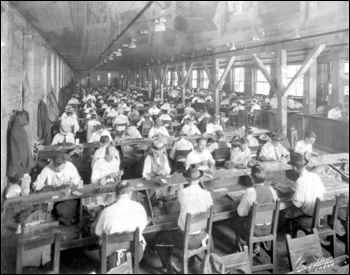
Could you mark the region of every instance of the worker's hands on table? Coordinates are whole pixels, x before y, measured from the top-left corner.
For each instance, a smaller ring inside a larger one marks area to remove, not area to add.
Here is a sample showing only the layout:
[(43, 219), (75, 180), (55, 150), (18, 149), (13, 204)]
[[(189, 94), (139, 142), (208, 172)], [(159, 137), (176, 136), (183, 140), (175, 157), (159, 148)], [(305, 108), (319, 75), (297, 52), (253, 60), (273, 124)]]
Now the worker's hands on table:
[(234, 166), (238, 169), (246, 169), (247, 167), (247, 165), (245, 164), (238, 164)]

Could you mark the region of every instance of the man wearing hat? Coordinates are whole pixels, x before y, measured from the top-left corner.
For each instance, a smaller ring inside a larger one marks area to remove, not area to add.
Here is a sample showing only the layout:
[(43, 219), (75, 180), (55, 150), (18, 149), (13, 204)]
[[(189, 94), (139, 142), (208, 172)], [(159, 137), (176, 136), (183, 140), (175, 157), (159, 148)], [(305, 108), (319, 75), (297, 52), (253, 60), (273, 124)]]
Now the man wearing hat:
[[(199, 186), (200, 181), (203, 176), (203, 172), (198, 169), (194, 164), (183, 174), (190, 186), (180, 191), (178, 195), (178, 199), (181, 209), (178, 221), (179, 229), (175, 230), (158, 232), (149, 244), (150, 249), (154, 251), (156, 250), (162, 262), (163, 268), (167, 269), (167, 274), (173, 274), (173, 268), (171, 260), (171, 255), (169, 252), (169, 246), (177, 247), (182, 249), (184, 242), (186, 219), (187, 213), (194, 214), (206, 211), (213, 205), (213, 200), (210, 193)], [(208, 236), (207, 232), (201, 228), (206, 227), (202, 220), (201, 222), (192, 225), (189, 239), (188, 248), (190, 250), (201, 248), (203, 242)], [(210, 245), (212, 251), (214, 250), (214, 246)]]
[(183, 132), (189, 136), (194, 135), (201, 135), (201, 133), (200, 131), (195, 124), (195, 118), (192, 116), (189, 117), (191, 118), (188, 118), (186, 122), (187, 122), (186, 125), (183, 126), (182, 131)]
[(218, 115), (214, 115), (213, 120), (213, 122), (208, 124), (206, 128), (206, 133), (209, 134), (214, 134), (218, 131), (222, 131), (223, 133), (223, 129), (221, 125), (220, 124), (220, 116)]
[(262, 148), (260, 154), (260, 160), (263, 161), (267, 162), (272, 161), (280, 161), (284, 159), (288, 159), (289, 157), (289, 152), (281, 145), (281, 141), (282, 139), (280, 134), (276, 133), (272, 133), (271, 136), (271, 142), (267, 142)]
[(171, 171), (171, 170), (166, 153), (166, 146), (162, 143), (158, 141), (155, 141), (149, 150), (149, 154), (146, 158), (144, 163), (143, 172), (142, 174), (144, 178), (148, 179), (152, 177), (169, 175)]
[(62, 114), (61, 119), (62, 120), (66, 118), (67, 118), (69, 113), (72, 113), (73, 118), (77, 119), (77, 116), (75, 112), (74, 113), (74, 109), (71, 105), (67, 105), (65, 108), (65, 112)]
[(54, 137), (52, 141), (51, 145), (64, 144), (75, 144), (75, 139), (73, 134), (71, 131), (71, 126), (70, 126), (67, 124), (61, 123), (60, 129), (60, 133), (57, 133)]
[(197, 141), (196, 146), (194, 151), (193, 151), (187, 156), (186, 165), (186, 169), (187, 169), (193, 164), (197, 165), (201, 171), (209, 170), (210, 168), (215, 166), (215, 161), (213, 157), (207, 148), (207, 139), (203, 137), (201, 137), (197, 139)]
[[(179, 134), (179, 141), (175, 142), (174, 146), (172, 148), (171, 155), (170, 153), (170, 157), (174, 162), (175, 158), (175, 155), (177, 151), (185, 151), (189, 150), (193, 151), (194, 149), (193, 144), (186, 138), (188, 138), (187, 134), (183, 131), (180, 131)], [(185, 164), (186, 160), (187, 159), (182, 159), (178, 161)]]
[(292, 199), (293, 207), (286, 211), (286, 218), (297, 218), (300, 217), (297, 222), (303, 223), (305, 216), (310, 217), (313, 215), (315, 203), (316, 199), (319, 198), (323, 201), (326, 190), (318, 174), (310, 172), (306, 169), (307, 165), (309, 162), (302, 154), (293, 152), (290, 157), (291, 159), (288, 164), (292, 165), (293, 169), (299, 176), (295, 183), (295, 191), (294, 195)]
[(163, 121), (159, 119), (158, 118), (156, 122), (150, 130), (149, 134), (149, 138), (151, 138), (161, 136), (165, 136), (169, 137), (170, 136), (167, 130), (163, 125)]

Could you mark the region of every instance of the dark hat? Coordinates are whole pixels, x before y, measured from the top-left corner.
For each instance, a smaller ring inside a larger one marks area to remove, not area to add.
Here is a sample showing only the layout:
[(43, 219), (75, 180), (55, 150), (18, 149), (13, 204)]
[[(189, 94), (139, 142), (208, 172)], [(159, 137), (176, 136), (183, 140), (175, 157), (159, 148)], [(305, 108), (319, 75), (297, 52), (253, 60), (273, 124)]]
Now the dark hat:
[(275, 133), (275, 132), (271, 134), (271, 140), (274, 141), (281, 141), (282, 139), (281, 135), (277, 133)]
[(290, 156), (290, 162), (289, 160), (288, 164), (298, 166), (304, 166), (308, 164), (310, 162), (306, 159), (305, 155), (303, 155), (299, 153), (293, 152)]
[(158, 126), (163, 126), (163, 121), (159, 119), (157, 119), (155, 125)]
[(185, 180), (192, 181), (197, 180), (203, 177), (204, 172), (199, 170), (197, 166), (198, 165), (192, 164), (188, 170), (184, 173), (183, 172), (183, 176), (187, 179)]
[(179, 137), (184, 136), (188, 136), (187, 133), (183, 132), (185, 131), (180, 131), (178, 135)]
[(224, 132), (220, 130), (219, 130), (215, 132), (218, 138), (219, 137), (224, 137)]
[(196, 119), (192, 116), (190, 116), (187, 120), (187, 121), (192, 122), (196, 121), (194, 120)]

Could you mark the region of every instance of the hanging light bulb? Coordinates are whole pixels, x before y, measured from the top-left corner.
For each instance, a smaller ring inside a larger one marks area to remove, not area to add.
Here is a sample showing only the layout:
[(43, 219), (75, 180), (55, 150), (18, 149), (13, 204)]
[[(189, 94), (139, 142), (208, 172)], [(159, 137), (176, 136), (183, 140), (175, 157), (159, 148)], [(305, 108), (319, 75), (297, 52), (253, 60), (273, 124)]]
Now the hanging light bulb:
[(148, 34), (148, 30), (141, 30), (140, 33), (143, 34)]
[(128, 45), (130, 44), (122, 44), (122, 47), (126, 47), (125, 48), (130, 46)]
[(135, 43), (136, 39), (131, 39), (131, 41), (129, 45), (129, 48), (133, 49), (136, 48), (136, 44)]
[(207, 47), (206, 51), (207, 50), (208, 51), (212, 51), (213, 49), (211, 47)]
[(166, 28), (164, 22), (165, 24), (166, 20), (165, 18), (161, 18), (159, 19), (158, 19), (154, 22), (156, 22), (155, 28), (155, 32), (161, 32), (166, 31)]
[(236, 50), (236, 48), (235, 43), (232, 43), (230, 49), (231, 51)]
[(121, 49), (118, 49), (117, 53), (116, 51), (116, 56), (118, 57), (122, 56)]

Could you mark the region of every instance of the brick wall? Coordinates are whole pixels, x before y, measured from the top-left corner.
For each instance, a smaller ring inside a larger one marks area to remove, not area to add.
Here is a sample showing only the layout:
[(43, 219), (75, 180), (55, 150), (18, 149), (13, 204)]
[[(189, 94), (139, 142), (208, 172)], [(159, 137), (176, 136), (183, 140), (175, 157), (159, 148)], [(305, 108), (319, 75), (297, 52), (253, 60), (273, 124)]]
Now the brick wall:
[[(37, 130), (37, 110), (40, 99), (50, 91), (52, 83), (56, 83), (55, 80), (51, 81), (51, 77), (56, 77), (56, 72), (52, 75), (51, 68), (51, 57), (58, 58), (58, 54), (52, 50), (48, 43), (19, 13), (10, 6), (7, 5), (7, 1), (2, 1), (1, 4), (4, 10), (1, 15), (1, 40), (4, 45), (1, 49), (1, 201), (8, 182), (6, 177), (7, 157), (7, 129), (9, 120), (13, 111), (19, 109), (22, 96), (23, 73), (27, 73), (28, 79), (29, 92), (24, 105), (30, 116), (30, 123), (26, 128), (31, 147), (36, 139), (38, 141)], [(55, 92), (58, 92), (59, 86), (54, 85)]]

